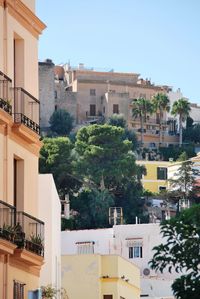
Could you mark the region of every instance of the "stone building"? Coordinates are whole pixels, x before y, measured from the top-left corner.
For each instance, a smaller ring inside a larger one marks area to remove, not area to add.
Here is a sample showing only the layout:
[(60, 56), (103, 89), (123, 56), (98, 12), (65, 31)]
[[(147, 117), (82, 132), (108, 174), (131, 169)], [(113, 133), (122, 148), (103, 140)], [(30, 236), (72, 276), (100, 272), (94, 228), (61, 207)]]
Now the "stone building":
[[(75, 123), (78, 126), (95, 123), (103, 119), (107, 119), (114, 114), (122, 114), (127, 122), (128, 127), (140, 135), (141, 126), (139, 118), (132, 118), (132, 100), (142, 97), (151, 100), (152, 97), (158, 93), (168, 93), (170, 88), (166, 86), (157, 86), (153, 84), (147, 78), (146, 80), (139, 78), (139, 74), (133, 73), (121, 73), (112, 71), (100, 71), (93, 69), (86, 69), (82, 63), (77, 67), (73, 67), (68, 64), (53, 67), (52, 61), (47, 60), (45, 63), (39, 63), (40, 77), (40, 90), (41, 112), (41, 128), (48, 127), (48, 120), (53, 111), (60, 108), (65, 109), (74, 117)], [(144, 125), (144, 142), (148, 147), (151, 143), (155, 146), (159, 144), (159, 116), (155, 113), (147, 118), (148, 119)], [(165, 145), (178, 143), (178, 139), (175, 133), (175, 126), (173, 133), (171, 132), (172, 128), (167, 122), (167, 114), (164, 112), (163, 141)], [(54, 67), (54, 85), (53, 82), (53, 69)]]

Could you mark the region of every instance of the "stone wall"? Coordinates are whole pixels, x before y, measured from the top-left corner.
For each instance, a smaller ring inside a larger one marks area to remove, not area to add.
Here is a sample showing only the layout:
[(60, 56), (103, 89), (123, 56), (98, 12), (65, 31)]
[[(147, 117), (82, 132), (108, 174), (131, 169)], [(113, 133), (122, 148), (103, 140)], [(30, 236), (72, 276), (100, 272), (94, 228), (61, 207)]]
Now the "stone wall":
[(42, 130), (49, 128), (50, 124), (49, 125), (49, 120), (51, 116), (55, 109), (55, 92), (54, 71), (54, 65), (51, 60), (47, 60), (46, 62), (40, 62), (39, 65), (39, 90), (40, 110), (40, 125)]

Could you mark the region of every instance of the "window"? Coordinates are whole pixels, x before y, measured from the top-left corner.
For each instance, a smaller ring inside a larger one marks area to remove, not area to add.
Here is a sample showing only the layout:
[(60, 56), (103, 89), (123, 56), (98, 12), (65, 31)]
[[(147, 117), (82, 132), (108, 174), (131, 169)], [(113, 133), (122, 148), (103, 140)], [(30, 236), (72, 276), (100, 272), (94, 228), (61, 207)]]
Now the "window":
[(142, 258), (143, 256), (142, 240), (133, 239), (129, 239), (127, 245), (128, 245), (129, 259), (136, 258)]
[(14, 281), (13, 292), (13, 298), (16, 299), (24, 299), (24, 288), (25, 284), (23, 283), (19, 283), (21, 282)]
[(113, 295), (105, 295), (104, 294), (103, 299), (113, 299)]
[(167, 168), (165, 167), (157, 167), (157, 179), (160, 180), (166, 180), (167, 178)]
[(56, 100), (57, 98), (57, 91), (54, 91), (54, 96)]
[(95, 96), (96, 94), (96, 90), (94, 89), (90, 89), (90, 95)]
[(164, 186), (159, 186), (159, 191), (167, 190), (166, 189), (166, 187)]
[(134, 252), (134, 258), (142, 258), (142, 246), (140, 245), (136, 246), (133, 247), (134, 251), (133, 254)]
[(95, 104), (91, 104), (90, 107), (90, 116), (96, 116), (96, 105)]
[(55, 106), (55, 110), (56, 112), (58, 108), (56, 104)]
[(129, 259), (133, 258), (133, 247), (129, 247)]
[(75, 243), (77, 244), (77, 253), (80, 254), (94, 254), (94, 246), (95, 242), (91, 241), (93, 242), (79, 242)]
[(119, 114), (119, 105), (117, 104), (113, 104), (113, 113), (115, 114)]

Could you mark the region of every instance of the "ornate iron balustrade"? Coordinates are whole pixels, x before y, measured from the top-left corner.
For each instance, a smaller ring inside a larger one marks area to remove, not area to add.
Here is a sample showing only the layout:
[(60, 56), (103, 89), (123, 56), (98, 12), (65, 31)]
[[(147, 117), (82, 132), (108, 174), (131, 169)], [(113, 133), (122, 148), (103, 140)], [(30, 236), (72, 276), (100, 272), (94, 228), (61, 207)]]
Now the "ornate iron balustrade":
[(44, 222), (24, 212), (16, 212), (16, 231), (18, 231), (18, 235), (15, 241), (19, 248), (24, 248), (38, 255), (43, 256), (44, 256)]
[(23, 114), (21, 113), (14, 113), (14, 122), (17, 123), (21, 123), (23, 124), (34, 131), (38, 134), (40, 134), (40, 126), (36, 123)]
[(39, 119), (39, 106), (40, 102), (37, 99), (24, 89), (20, 87), (15, 87), (13, 88), (14, 92), (14, 121), (17, 123), (22, 123), (38, 134), (40, 134)]
[(11, 86), (12, 84), (12, 80), (2, 72), (0, 70), (0, 108), (2, 109), (9, 114), (12, 115), (12, 90)]
[(2, 238), (12, 242), (14, 242), (14, 236), (15, 218), (15, 214), (16, 210), (15, 207), (12, 206), (2, 201), (0, 201), (0, 238)]

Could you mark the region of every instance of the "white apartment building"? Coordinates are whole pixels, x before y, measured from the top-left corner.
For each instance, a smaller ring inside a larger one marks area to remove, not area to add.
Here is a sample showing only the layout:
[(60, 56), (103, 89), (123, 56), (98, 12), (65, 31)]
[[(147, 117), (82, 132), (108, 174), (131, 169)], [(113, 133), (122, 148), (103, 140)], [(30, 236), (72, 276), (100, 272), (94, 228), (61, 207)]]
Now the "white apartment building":
[[(57, 191), (52, 174), (39, 174), (39, 192), (38, 201), (39, 215), (42, 220), (45, 221), (45, 238), (44, 242), (45, 252), (45, 256), (44, 265), (41, 271), (40, 282), (40, 286), (44, 286), (51, 285), (57, 289), (57, 290), (61, 288), (61, 242), (60, 233), (61, 227), (60, 212), (61, 208), (60, 206), (60, 202)], [(56, 299), (60, 299), (60, 297), (58, 292)]]
[(150, 299), (170, 299), (174, 298), (171, 289), (171, 285), (176, 275), (165, 272), (162, 274), (151, 270), (148, 263), (153, 256), (153, 247), (162, 243), (163, 240), (160, 234), (160, 229), (158, 224), (133, 224), (129, 225), (117, 225), (112, 228), (91, 230), (67, 231), (61, 233), (61, 255), (89, 254), (120, 255), (140, 268), (141, 280), (141, 298), (146, 297)]

